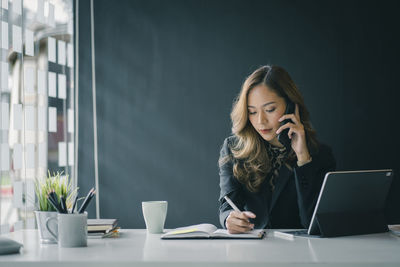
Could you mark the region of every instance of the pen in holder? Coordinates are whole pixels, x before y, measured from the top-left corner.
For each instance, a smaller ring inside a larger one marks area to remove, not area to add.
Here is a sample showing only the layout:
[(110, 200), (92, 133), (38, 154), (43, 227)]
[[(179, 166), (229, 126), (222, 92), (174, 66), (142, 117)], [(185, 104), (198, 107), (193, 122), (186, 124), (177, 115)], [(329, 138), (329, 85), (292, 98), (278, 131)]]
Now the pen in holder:
[[(57, 194), (53, 191), (51, 191), (47, 196), (47, 198), (49, 202), (58, 212), (63, 214), (74, 213), (76, 208), (78, 199), (78, 195), (76, 195), (72, 208), (68, 212), (68, 208), (66, 203), (66, 199), (63, 195), (57, 196)], [(94, 196), (96, 192), (94, 188), (92, 188), (87, 195), (78, 211), (78, 213), (82, 213), (85, 211), (91, 200)]]
[(89, 204), (95, 193), (95, 191), (93, 187), (89, 192), (82, 204), (78, 211), (78, 213), (83, 213)]

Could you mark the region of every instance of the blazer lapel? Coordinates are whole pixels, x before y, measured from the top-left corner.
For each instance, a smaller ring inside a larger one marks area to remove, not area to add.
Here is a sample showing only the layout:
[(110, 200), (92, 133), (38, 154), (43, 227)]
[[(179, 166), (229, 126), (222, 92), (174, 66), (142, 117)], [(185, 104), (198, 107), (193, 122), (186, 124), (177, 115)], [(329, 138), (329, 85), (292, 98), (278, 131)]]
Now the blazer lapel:
[(283, 164), (280, 169), (279, 172), (279, 176), (278, 176), (276, 181), (275, 188), (272, 194), (272, 198), (271, 200), (269, 212), (271, 212), (275, 205), (277, 200), (288, 181), (291, 174), (291, 171), (287, 168), (285, 164)]

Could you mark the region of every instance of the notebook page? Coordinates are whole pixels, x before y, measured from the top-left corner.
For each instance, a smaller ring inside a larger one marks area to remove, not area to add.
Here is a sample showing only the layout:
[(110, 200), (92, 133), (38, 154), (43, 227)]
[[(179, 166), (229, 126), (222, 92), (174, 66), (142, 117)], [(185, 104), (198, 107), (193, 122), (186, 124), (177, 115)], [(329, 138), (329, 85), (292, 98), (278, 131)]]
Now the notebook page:
[[(182, 227), (174, 229), (163, 235), (163, 237), (182, 236), (195, 236), (200, 233), (205, 233), (208, 235), (212, 233), (216, 230), (217, 230), (217, 227), (211, 224), (199, 224), (197, 225), (193, 225), (185, 227)], [(200, 234), (199, 236), (205, 236)]]
[(265, 230), (263, 229), (257, 229), (250, 231), (246, 233), (236, 234), (231, 234), (227, 231), (229, 230), (221, 229), (219, 229), (215, 231), (212, 236), (215, 237), (237, 238), (260, 238), (264, 236), (265, 232)]

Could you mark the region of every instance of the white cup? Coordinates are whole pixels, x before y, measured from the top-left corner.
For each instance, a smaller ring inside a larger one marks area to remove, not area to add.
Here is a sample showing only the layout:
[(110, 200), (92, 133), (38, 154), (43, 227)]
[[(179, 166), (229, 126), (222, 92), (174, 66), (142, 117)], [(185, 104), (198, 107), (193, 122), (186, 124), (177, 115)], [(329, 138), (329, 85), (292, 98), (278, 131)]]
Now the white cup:
[(163, 233), (165, 220), (166, 219), (167, 211), (167, 201), (146, 201), (142, 202), (142, 209), (145, 222), (147, 230), (148, 233), (153, 234)]
[[(87, 246), (87, 212), (83, 213), (64, 214), (58, 213), (58, 217), (53, 217), (47, 218), (46, 223), (46, 227), (50, 234), (57, 240), (59, 247), (83, 247)], [(56, 220), (58, 227), (58, 233), (53, 232), (49, 225), (52, 220)]]

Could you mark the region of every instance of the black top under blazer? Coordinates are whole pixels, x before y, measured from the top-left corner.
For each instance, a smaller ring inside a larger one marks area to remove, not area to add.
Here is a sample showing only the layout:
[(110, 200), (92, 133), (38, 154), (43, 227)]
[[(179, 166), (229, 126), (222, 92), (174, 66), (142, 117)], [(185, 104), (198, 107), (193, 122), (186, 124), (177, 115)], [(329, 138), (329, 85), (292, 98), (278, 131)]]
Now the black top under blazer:
[[(318, 151), (314, 152), (310, 151), (312, 161), (300, 167), (296, 166), (291, 170), (283, 163), (280, 169), (278, 177), (275, 178), (275, 190), (271, 193), (268, 178), (264, 180), (258, 192), (250, 192), (245, 185), (239, 182), (233, 175), (233, 164), (232, 159), (219, 168), (220, 181), (219, 216), (222, 227), (226, 228), (225, 221), (232, 209), (224, 198), (227, 194), (240, 210), (250, 211), (256, 214), (256, 218), (249, 220), (255, 224), (256, 229), (270, 228), (277, 229), (293, 229), (308, 228), (324, 177), (327, 172), (336, 170), (336, 162), (331, 150), (328, 146), (320, 144)], [(236, 136), (231, 136), (225, 139), (220, 153), (220, 157), (231, 154), (231, 145), (236, 140)]]

